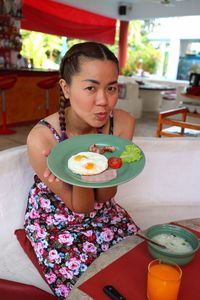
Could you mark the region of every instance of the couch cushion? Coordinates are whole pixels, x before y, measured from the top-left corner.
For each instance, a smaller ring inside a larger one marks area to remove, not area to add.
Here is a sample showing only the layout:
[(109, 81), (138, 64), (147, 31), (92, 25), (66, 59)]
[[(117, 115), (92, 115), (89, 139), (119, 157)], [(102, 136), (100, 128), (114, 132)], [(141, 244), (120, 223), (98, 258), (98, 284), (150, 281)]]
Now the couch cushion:
[(36, 256), (30, 241), (29, 240), (26, 236), (25, 231), (24, 229), (17, 229), (16, 231), (15, 229), (15, 234), (20, 244), (20, 245), (26, 254), (32, 262), (37, 269), (40, 274), (45, 281), (46, 281), (46, 279), (42, 270), (42, 268), (39, 264)]
[(50, 294), (40, 289), (33, 286), (20, 283), (12, 281), (1, 279), (0, 280), (0, 291), (1, 299), (6, 300), (54, 300), (58, 299), (57, 297)]
[(200, 158), (199, 152), (200, 146), (200, 138), (139, 138), (134, 137), (133, 142), (137, 144), (143, 150), (146, 157), (146, 163), (142, 172), (134, 179), (118, 187), (118, 192), (116, 196), (117, 202), (127, 209), (129, 213), (141, 228), (145, 229), (150, 226), (158, 223), (167, 222), (189, 218), (199, 217), (200, 211), (200, 189), (199, 180)]
[(0, 189), (0, 248), (5, 251), (1, 251), (0, 270), (0, 278), (13, 281), (19, 282), (37, 287), (51, 294), (53, 294), (48, 284), (41, 277), (37, 270), (21, 248), (15, 236), (14, 232), (17, 228), (21, 228), (23, 227), (25, 211), (27, 203), (27, 198), (28, 192), (33, 182), (33, 171), (28, 161), (27, 150), (27, 146), (23, 145), (5, 150), (0, 152), (0, 164), (1, 168)]
[[(27, 147), (25, 146), (19, 146), (7, 150), (1, 151), (0, 156), (1, 175), (0, 182), (0, 224), (1, 248), (9, 244), (13, 237), (14, 229), (23, 227), (24, 220), (24, 216), (27, 203), (27, 198), (28, 192), (30, 188), (33, 183), (33, 170), (28, 162)], [(12, 220), (12, 222), (10, 221), (7, 220)]]

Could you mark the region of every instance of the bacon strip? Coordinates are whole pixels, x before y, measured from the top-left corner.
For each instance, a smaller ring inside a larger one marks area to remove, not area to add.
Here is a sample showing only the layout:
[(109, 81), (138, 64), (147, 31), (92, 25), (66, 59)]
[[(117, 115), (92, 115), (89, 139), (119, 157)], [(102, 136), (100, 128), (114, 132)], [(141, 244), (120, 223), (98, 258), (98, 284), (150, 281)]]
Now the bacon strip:
[(105, 146), (101, 147), (101, 148), (96, 145), (97, 144), (92, 144), (91, 146), (90, 144), (89, 151), (101, 154), (104, 154), (106, 152), (111, 152), (111, 153), (115, 151), (115, 147), (113, 146)]

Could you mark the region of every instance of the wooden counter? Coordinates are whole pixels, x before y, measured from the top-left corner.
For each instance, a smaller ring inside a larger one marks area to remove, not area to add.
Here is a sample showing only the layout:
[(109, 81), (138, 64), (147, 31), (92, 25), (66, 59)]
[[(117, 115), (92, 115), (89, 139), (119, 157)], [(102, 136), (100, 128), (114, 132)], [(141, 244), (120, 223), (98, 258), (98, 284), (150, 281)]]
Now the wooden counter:
[[(40, 80), (44, 80), (52, 76), (58, 75), (58, 71), (31, 70), (0, 70), (0, 77), (7, 75), (16, 75), (18, 79), (15, 85), (12, 89), (6, 91), (6, 98), (7, 120), (7, 124), (15, 124), (26, 123), (39, 120), (45, 116), (45, 101), (44, 90), (39, 88), (37, 84)], [(49, 93), (50, 97), (49, 106), (49, 112), (50, 114), (57, 111), (59, 102), (59, 89), (60, 88), (56, 87), (52, 89), (51, 88)], [(2, 116), (0, 112), (0, 124), (2, 126)], [(2, 107), (0, 102), (0, 110), (1, 112)]]

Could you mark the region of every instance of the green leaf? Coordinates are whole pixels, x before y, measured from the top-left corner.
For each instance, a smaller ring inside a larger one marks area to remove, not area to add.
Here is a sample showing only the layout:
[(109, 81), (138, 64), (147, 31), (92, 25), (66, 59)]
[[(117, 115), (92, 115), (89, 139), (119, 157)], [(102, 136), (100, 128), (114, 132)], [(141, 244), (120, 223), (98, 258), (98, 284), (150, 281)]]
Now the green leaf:
[(122, 159), (123, 163), (130, 163), (135, 161), (139, 161), (137, 160), (141, 159), (142, 155), (141, 151), (138, 147), (133, 144), (125, 146), (125, 151), (123, 151), (120, 157)]

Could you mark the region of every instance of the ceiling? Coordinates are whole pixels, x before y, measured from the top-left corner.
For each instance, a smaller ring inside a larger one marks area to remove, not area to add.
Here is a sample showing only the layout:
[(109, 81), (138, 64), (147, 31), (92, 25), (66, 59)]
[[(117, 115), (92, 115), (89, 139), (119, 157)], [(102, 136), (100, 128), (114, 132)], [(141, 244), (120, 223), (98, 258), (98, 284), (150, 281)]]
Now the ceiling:
[[(109, 17), (116, 19), (127, 20), (141, 19), (150, 18), (157, 18), (166, 17), (181, 16), (200, 15), (200, 0), (127, 0), (123, 1), (119, 0), (66, 0), (54, 0), (54, 1), (63, 3), (68, 4), (72, 6), (80, 8), (96, 13)], [(119, 13), (119, 6), (121, 6), (126, 10), (125, 14), (121, 15)]]
[(113, 44), (115, 41), (116, 23), (116, 19), (110, 18), (72, 6), (65, 3), (61, 3), (56, 1), (50, 0), (40, 1), (42, 0), (23, 0), (23, 4), (22, 11), (23, 17), (21, 21), (21, 28), (23, 29), (57, 35), (64, 36), (86, 40), (95, 40), (95, 41), (109, 44)]
[[(118, 0), (45, 0), (23, 0), (23, 15), (24, 17), (21, 22), (21, 28), (28, 30), (30, 30), (42, 32), (87, 40), (94, 40), (105, 43), (113, 44), (115, 40), (116, 24), (116, 20), (127, 20), (168, 17), (175, 16), (185, 16), (200, 15), (200, 0), (126, 0), (124, 1)], [(177, 33), (176, 26), (174, 26), (175, 30), (170, 29), (176, 33)]]

